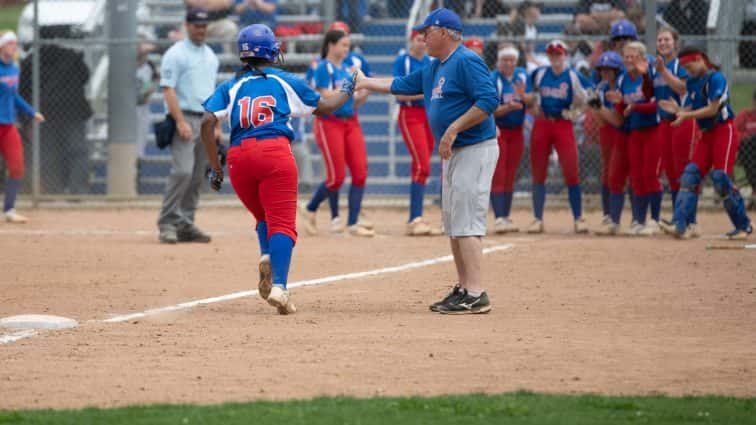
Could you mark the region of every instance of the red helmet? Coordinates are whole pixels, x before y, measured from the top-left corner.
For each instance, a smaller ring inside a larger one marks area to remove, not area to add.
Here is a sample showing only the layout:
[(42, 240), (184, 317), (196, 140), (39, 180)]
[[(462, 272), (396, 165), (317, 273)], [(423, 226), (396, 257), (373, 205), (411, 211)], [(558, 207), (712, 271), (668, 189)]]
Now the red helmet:
[(484, 49), (484, 43), (482, 39), (478, 37), (468, 37), (464, 42), (464, 46), (468, 48), (471, 48)]
[(328, 31), (331, 31), (336, 30), (341, 31), (347, 34), (350, 34), (350, 29), (348, 24), (343, 21), (335, 21), (329, 26)]

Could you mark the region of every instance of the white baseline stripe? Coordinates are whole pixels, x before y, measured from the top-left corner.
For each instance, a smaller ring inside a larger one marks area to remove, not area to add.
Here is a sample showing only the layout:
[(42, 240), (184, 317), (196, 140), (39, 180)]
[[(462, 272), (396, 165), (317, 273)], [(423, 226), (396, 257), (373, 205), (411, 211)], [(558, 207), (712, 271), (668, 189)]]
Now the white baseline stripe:
[(34, 330), (24, 330), (5, 335), (0, 335), (0, 344), (5, 344), (17, 341), (25, 338), (30, 337), (37, 335), (37, 332)]
[[(286, 286), (290, 288), (319, 285), (340, 281), (364, 278), (385, 274), (396, 273), (405, 271), (453, 261), (453, 257), (449, 255), (421, 261), (408, 263), (402, 265), (346, 274), (336, 275), (327, 277), (294, 282)], [(117, 323), (169, 312), (189, 309), (197, 306), (227, 301), (245, 297), (255, 296), (259, 292), (256, 290), (248, 290), (215, 297), (186, 302), (170, 306), (152, 309), (147, 310), (143, 312), (115, 316), (103, 321), (106, 323)], [(511, 244), (502, 244), (482, 249), (485, 256), (485, 254), (512, 249), (515, 246)]]

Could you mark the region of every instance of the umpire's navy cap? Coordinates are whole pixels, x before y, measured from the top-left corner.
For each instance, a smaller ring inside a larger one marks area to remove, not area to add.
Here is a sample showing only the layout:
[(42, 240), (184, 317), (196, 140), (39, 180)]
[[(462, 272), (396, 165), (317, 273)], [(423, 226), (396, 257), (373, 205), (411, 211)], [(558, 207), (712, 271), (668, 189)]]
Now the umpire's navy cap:
[(200, 8), (188, 8), (186, 15), (186, 19), (185, 19), (187, 23), (202, 24), (208, 24), (210, 21), (210, 17), (209, 12), (205, 10)]
[(461, 32), (463, 31), (461, 19), (457, 14), (450, 10), (445, 8), (440, 8), (429, 13), (423, 23), (417, 26), (413, 27), (413, 30), (418, 31), (422, 31), (431, 26), (435, 26), (442, 27)]

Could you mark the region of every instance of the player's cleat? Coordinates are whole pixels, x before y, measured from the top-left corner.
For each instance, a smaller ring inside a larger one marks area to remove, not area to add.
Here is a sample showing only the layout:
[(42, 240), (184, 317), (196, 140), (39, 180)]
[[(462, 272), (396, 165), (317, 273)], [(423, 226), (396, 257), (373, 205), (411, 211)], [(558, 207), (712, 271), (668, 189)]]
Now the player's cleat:
[(587, 224), (584, 218), (580, 217), (574, 221), (574, 232), (577, 234), (587, 234), (589, 231)]
[(495, 219), (494, 226), (494, 230), (496, 234), (504, 234), (508, 233), (519, 232), (519, 228), (507, 217), (500, 217)]
[(264, 254), (266, 255), (262, 255), (259, 261), (259, 276), (258, 291), (261, 297), (267, 300), (271, 291), (272, 287), (272, 268), (269, 254)]
[(332, 218), (330, 225), (330, 232), (333, 233), (343, 233), (345, 227), (339, 216), (335, 216), (337, 217)]
[(360, 224), (356, 224), (348, 227), (349, 234), (353, 236), (364, 237), (371, 237), (375, 236), (375, 231), (371, 230), (358, 225)]
[(273, 285), (267, 300), (268, 304), (275, 307), (280, 315), (286, 315), (296, 313), (296, 308), (291, 301), (289, 291), (278, 285)]
[(430, 311), (438, 312), (440, 306), (447, 303), (451, 302), (455, 298), (462, 295), (462, 289), (458, 283), (452, 289), (452, 291), (448, 294), (441, 300), (434, 303), (429, 306)]
[(211, 237), (207, 234), (203, 232), (195, 226), (192, 226), (187, 228), (178, 230), (177, 235), (178, 242), (210, 243)]
[(746, 240), (753, 231), (752, 225), (751, 227), (750, 223), (747, 229), (735, 229), (725, 234), (729, 240)]
[(431, 230), (429, 234), (431, 236), (441, 236), (445, 234), (444, 230), (443, 225), (439, 226), (433, 226), (429, 225), (429, 226)]
[(659, 227), (664, 233), (674, 237), (678, 239), (686, 239), (690, 236), (687, 231), (680, 233), (675, 223), (665, 220), (660, 220)]
[(641, 231), (644, 229), (644, 225), (641, 224), (635, 221), (633, 221), (630, 226), (624, 233), (627, 236), (639, 236), (641, 235)]
[(361, 211), (358, 217), (357, 225), (358, 225), (365, 228), (370, 230), (374, 230), (374, 223), (366, 217), (366, 215)]
[(19, 224), (28, 222), (28, 218), (19, 214), (13, 208), (6, 211), (5, 210), (4, 216), (6, 221), (12, 223), (19, 223)]
[(619, 225), (613, 223), (610, 219), (609, 223), (602, 223), (598, 229), (594, 230), (594, 234), (601, 236), (616, 236), (619, 232)]
[(300, 208), (300, 214), (302, 215), (304, 223), (306, 233), (309, 235), (315, 235), (318, 233), (316, 223), (316, 212), (310, 211), (304, 206)]
[(530, 234), (539, 234), (544, 232), (544, 225), (542, 220), (535, 219), (527, 229), (526, 232)]
[(159, 234), (159, 239), (160, 243), (167, 244), (177, 244), (178, 240), (176, 231), (172, 229), (162, 229)]
[(422, 220), (422, 217), (417, 217), (407, 224), (405, 234), (408, 236), (426, 236), (430, 234), (431, 230), (430, 226)]
[(604, 215), (601, 222), (601, 225), (604, 226), (608, 225), (613, 224), (613, 222), (610, 216), (608, 215)]
[(691, 223), (688, 227), (686, 232), (690, 238), (699, 238), (701, 235), (699, 226), (695, 223)]
[(653, 236), (659, 233), (660, 231), (660, 227), (659, 223), (653, 220), (649, 220), (644, 227), (640, 230), (639, 235), (642, 236)]
[(466, 289), (461, 289), (462, 294), (456, 297), (448, 302), (443, 304), (438, 307), (438, 312), (442, 314), (450, 314), (454, 315), (467, 314), (482, 314), (490, 312), (491, 306), (486, 292), (483, 292), (477, 297), (470, 295)]

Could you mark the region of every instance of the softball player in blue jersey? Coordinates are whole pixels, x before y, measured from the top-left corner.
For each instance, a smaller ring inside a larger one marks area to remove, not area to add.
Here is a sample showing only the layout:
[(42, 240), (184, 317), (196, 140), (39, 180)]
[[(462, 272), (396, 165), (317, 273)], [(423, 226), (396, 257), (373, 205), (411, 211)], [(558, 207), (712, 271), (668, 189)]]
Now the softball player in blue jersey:
[(221, 84), (203, 104), (205, 111), (200, 134), (212, 168), (210, 179), (213, 189), (219, 190), (223, 180), (223, 171), (218, 158), (214, 132), (218, 120), (226, 119), (231, 129), (230, 146), (228, 154), (228, 168), (233, 188), (244, 205), (255, 216), (261, 253), (259, 291), (260, 295), (281, 314), (290, 314), (296, 311), (286, 288), (293, 247), (297, 238), (296, 226), (297, 172), (295, 160), (290, 147), (294, 134), (289, 122), (292, 116), (318, 115), (331, 113), (350, 100), (353, 89), (353, 79), (346, 81), (338, 92), (327, 98), (323, 98), (302, 80), (271, 66), (280, 58), (280, 48), (272, 31), (266, 25), (254, 24), (241, 30), (238, 37), (239, 57), (245, 65), (234, 77)]

